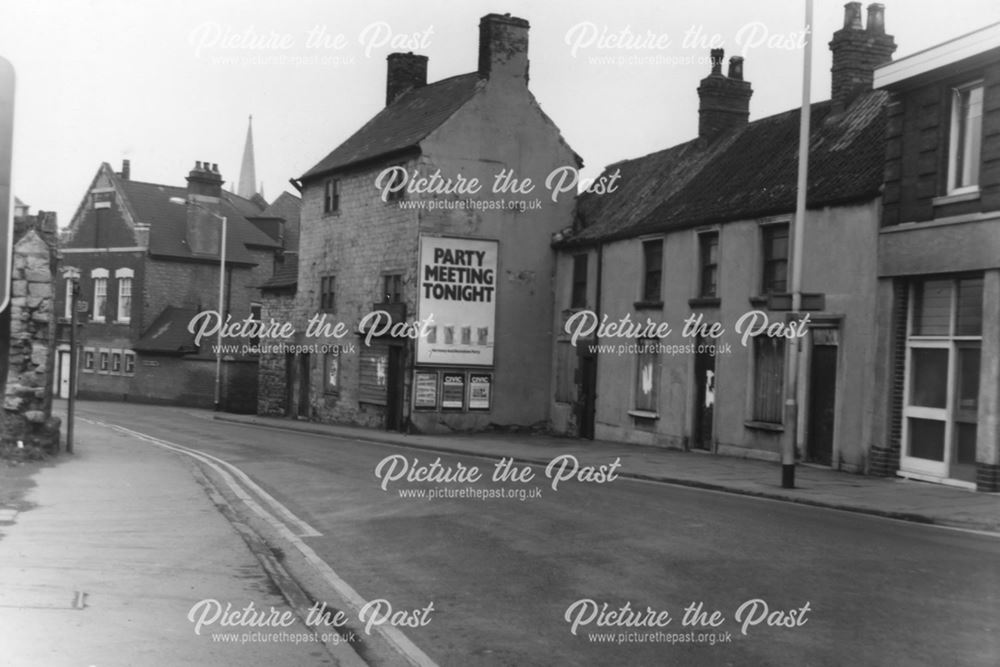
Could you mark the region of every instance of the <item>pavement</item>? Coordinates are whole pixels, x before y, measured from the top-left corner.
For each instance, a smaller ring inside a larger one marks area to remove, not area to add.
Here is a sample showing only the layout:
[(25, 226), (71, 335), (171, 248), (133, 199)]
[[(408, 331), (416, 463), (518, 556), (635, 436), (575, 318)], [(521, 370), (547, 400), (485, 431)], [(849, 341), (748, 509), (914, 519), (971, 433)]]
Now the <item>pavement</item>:
[[(79, 667), (209, 665), (256, 666), (341, 664), (321, 642), (311, 640), (310, 631), (278, 591), (261, 558), (267, 555), (241, 535), (239, 522), (228, 521), (207, 478), (180, 456), (78, 419), (76, 429), (77, 453), (58, 457), (55, 465), (41, 465), (34, 476), (35, 485), (17, 507), (0, 513), (0, 664), (4, 667)], [(255, 613), (273, 611), (289, 621), (284, 625), (248, 626)], [(205, 619), (198, 633), (191, 611), (195, 620)]]
[(903, 520), (1000, 534), (1000, 494), (980, 492), (895, 477), (883, 478), (849, 473), (808, 465), (797, 465), (794, 489), (781, 488), (781, 467), (777, 463), (692, 451), (688, 452), (641, 445), (530, 434), (416, 435), (287, 419), (244, 415), (216, 414), (217, 420), (419, 448), (431, 452), (474, 455), (490, 459), (513, 458), (516, 462), (548, 465), (556, 456), (573, 455), (581, 467), (607, 465), (619, 459), (618, 473), (622, 477), (669, 483), (861, 513)]

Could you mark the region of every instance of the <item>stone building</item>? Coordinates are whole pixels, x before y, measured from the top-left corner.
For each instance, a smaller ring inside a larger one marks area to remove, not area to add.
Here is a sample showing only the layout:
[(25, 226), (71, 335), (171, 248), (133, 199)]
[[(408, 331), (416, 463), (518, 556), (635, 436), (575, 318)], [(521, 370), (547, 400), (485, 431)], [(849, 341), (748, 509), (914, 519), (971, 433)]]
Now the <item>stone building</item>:
[(58, 450), (60, 425), (59, 419), (51, 416), (53, 388), (55, 325), (53, 298), (54, 277), (57, 266), (57, 226), (55, 213), (40, 212), (34, 216), (29, 215), (28, 207), (17, 199), (14, 226), (14, 242), (10, 306), (4, 311), (0, 344), (7, 349), (6, 368), (0, 369), (6, 381), (0, 434), (6, 443), (21, 441), (25, 444), (38, 446), (51, 452)]
[[(871, 90), (873, 67), (889, 60), (896, 44), (885, 32), (882, 5), (869, 5), (867, 26), (862, 26), (860, 3), (847, 3), (844, 27), (832, 36), (832, 99), (812, 104), (807, 210), (804, 222), (803, 291), (819, 295), (787, 327), (792, 218), (795, 210), (800, 109), (749, 122), (751, 86), (744, 78), (744, 59), (733, 56), (724, 75), (722, 50), (712, 51), (712, 68), (699, 87), (699, 135), (688, 142), (607, 167), (606, 173), (617, 173), (622, 187), (607, 196), (581, 195), (576, 228), (558, 244), (556, 372), (553, 395), (553, 425), (557, 431), (592, 437), (778, 461), (787, 432), (784, 409), (789, 385), (785, 338), (797, 334), (803, 342), (797, 383), (799, 459), (838, 469), (867, 471), (871, 446), (876, 299), (874, 292), (884, 149), (886, 92)], [(670, 326), (669, 335), (657, 328), (623, 333), (591, 326), (595, 317)], [(775, 336), (755, 329), (766, 322)]]
[[(62, 240), (62, 268), (73, 267), (81, 272), (81, 299), (84, 303), (78, 386), (79, 397), (106, 400), (125, 400), (210, 407), (214, 404), (216, 335), (207, 335), (198, 342), (187, 326), (202, 311), (218, 311), (221, 234), (221, 216), (227, 219), (224, 317), (260, 319), (258, 286), (272, 275), (283, 254), (281, 223), (258, 194), (249, 200), (223, 190), (223, 179), (216, 165), (199, 161), (187, 175), (185, 187), (133, 181), (128, 159), (117, 174), (106, 162), (100, 166)], [(230, 411), (256, 411), (257, 355), (250, 347), (252, 339), (224, 340), (225, 345), (237, 345), (223, 354), (221, 407)], [(56, 306), (62, 327), (58, 352), (60, 380), (69, 373), (68, 323), (71, 313), (68, 299), (69, 281), (61, 281)]]
[[(553, 255), (550, 236), (571, 224), (576, 188), (554, 199), (544, 185), (551, 172), (571, 173), (582, 164), (528, 89), (528, 21), (492, 13), (480, 20), (478, 70), (428, 84), (428, 58), (407, 52), (388, 55), (386, 107), (302, 176), (302, 224), (292, 319), (304, 344), (330, 343), (274, 360), (268, 386), (262, 386), (262, 410), (323, 421), (353, 423), (378, 428), (436, 431), (545, 426), (549, 416)], [(325, 341), (304, 335), (313, 316), (330, 325), (341, 323), (348, 333)], [(530, 178), (536, 186), (531, 192), (514, 192), (509, 183)], [(388, 318), (411, 326), (387, 331)], [(367, 315), (383, 310), (388, 316), (375, 322)]]
[(874, 401), (873, 465), (878, 472), (993, 492), (1000, 491), (1000, 24), (995, 24), (878, 68), (874, 84), (889, 93), (883, 220), (879, 231), (876, 299), (878, 360)]

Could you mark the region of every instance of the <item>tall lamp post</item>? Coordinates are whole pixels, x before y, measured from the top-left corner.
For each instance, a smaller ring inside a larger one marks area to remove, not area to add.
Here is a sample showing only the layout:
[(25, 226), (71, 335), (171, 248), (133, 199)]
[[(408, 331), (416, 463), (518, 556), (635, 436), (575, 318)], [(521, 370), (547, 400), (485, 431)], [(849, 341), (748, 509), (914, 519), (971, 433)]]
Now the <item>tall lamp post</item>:
[[(191, 205), (201, 209), (221, 221), (220, 258), (220, 270), (218, 294), (218, 311), (221, 325), (225, 304), (225, 272), (226, 262), (227, 228), (228, 224), (227, 217), (214, 212), (195, 201), (174, 197), (169, 199), (172, 204)], [(222, 326), (220, 326), (217, 333), (215, 378), (214, 387), (214, 409), (217, 413), (221, 408), (221, 374), (222, 352)]]
[(79, 282), (80, 274), (79, 270), (73, 267), (67, 267), (64, 271), (64, 278), (71, 281), (70, 293), (66, 296), (70, 299), (70, 310), (71, 308), (69, 341), (70, 347), (70, 354), (66, 436), (66, 453), (73, 453), (73, 435), (76, 392), (77, 354), (76, 332), (78, 317), (77, 308), (79, 292)]

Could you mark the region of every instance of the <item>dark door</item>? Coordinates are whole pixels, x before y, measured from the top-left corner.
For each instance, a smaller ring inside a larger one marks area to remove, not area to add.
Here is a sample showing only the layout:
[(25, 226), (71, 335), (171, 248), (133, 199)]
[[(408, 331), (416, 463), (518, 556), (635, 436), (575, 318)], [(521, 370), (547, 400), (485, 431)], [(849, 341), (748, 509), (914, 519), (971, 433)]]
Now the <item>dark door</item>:
[(295, 413), (297, 387), (295, 377), (296, 379), (295, 355), (291, 353), (285, 353), (285, 396), (284, 413), (286, 417), (292, 417)]
[(835, 405), (837, 358), (837, 347), (832, 345), (814, 345), (812, 349), (810, 375), (810, 398), (807, 449), (807, 461), (828, 465), (832, 463)]
[(578, 426), (579, 438), (594, 439), (594, 424), (595, 420), (597, 365), (595, 355), (583, 355), (579, 357), (580, 385), (580, 394), (578, 404)]
[(694, 435), (694, 447), (711, 451), (714, 437), (713, 424), (716, 383), (715, 368), (715, 350), (713, 344), (702, 339), (698, 339), (698, 346), (695, 356), (695, 369), (696, 397)]
[(301, 418), (309, 418), (310, 357), (309, 353), (304, 353), (298, 356), (298, 387), (297, 416)]
[(404, 431), (403, 405), (404, 387), (403, 358), (404, 360), (403, 348), (397, 345), (389, 345), (388, 352), (387, 403), (385, 429), (392, 431)]

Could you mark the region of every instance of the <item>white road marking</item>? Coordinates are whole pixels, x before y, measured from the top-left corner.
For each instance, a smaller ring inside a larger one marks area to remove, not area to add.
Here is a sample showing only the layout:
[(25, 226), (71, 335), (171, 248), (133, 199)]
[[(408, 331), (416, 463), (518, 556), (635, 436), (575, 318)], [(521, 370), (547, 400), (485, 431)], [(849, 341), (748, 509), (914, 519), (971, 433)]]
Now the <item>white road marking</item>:
[[(259, 489), (244, 473), (231, 464), (199, 450), (174, 443), (117, 425), (81, 418), (160, 447), (190, 456), (213, 468), (246, 506), (260, 516), (284, 538), (292, 544), (335, 591), (359, 611), (367, 604), (366, 600), (345, 581), (308, 545), (285, 524), (269, 513), (244, 491), (221, 465), (232, 469), (253, 486)], [(384, 639), (414, 667), (438, 667), (438, 665), (398, 629), (394, 627), (374, 626)], [(298, 523), (308, 526), (277, 500), (268, 495), (269, 505), (273, 503), (282, 515), (295, 518)]]

